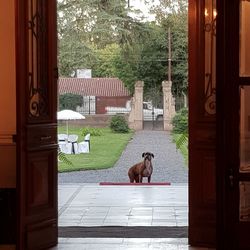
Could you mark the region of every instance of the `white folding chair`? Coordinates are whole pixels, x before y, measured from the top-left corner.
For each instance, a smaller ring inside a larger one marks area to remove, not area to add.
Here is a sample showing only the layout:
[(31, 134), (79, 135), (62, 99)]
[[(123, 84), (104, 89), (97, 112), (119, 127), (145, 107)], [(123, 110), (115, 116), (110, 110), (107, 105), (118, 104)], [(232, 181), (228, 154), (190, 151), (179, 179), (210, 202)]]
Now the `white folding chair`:
[(61, 152), (65, 153), (66, 154), (72, 154), (72, 143), (68, 142), (64, 141), (66, 142), (59, 142), (58, 144)]
[(66, 134), (58, 134), (58, 145), (60, 149), (60, 151), (66, 154), (71, 154), (72, 152), (72, 144), (70, 143), (68, 143), (68, 135)]
[(78, 135), (74, 134), (72, 134), (68, 136), (68, 142), (72, 145), (71, 148), (73, 154), (77, 154), (78, 152), (78, 144), (77, 146)]
[(58, 142), (63, 141), (67, 141), (68, 139), (68, 135), (66, 134), (58, 134)]
[(78, 145), (78, 153), (89, 153), (90, 149), (90, 134), (88, 134), (84, 137), (84, 141), (80, 142)]

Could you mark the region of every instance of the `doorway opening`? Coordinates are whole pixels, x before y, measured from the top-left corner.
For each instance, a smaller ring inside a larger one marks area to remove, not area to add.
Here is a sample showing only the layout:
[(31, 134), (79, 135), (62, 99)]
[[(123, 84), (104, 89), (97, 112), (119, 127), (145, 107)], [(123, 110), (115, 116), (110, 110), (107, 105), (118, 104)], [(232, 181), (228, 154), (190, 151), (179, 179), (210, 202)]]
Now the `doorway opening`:
[[(179, 92), (187, 90), (187, 2), (178, 7), (180, 13), (175, 13), (175, 7), (162, 2), (155, 5), (145, 5), (146, 11), (159, 10), (164, 7), (158, 15), (148, 14), (144, 18), (134, 11), (137, 0), (127, 6), (126, 0), (118, 3), (95, 3), (89, 4), (89, 14), (84, 16), (86, 3), (70, 4), (66, 1), (58, 1), (59, 75), (59, 108), (63, 101), (63, 108), (70, 107), (75, 99), (80, 101), (76, 105), (74, 110), (84, 115), (85, 119), (70, 121), (69, 133), (80, 133), (78, 146), (87, 134), (90, 133), (90, 150), (87, 152), (64, 156), (75, 165), (75, 160), (80, 162), (78, 171), (65, 171), (66, 167), (70, 170), (73, 166), (63, 162), (59, 162), (59, 221), (59, 236), (66, 237), (76, 237), (87, 234), (98, 237), (98, 233), (107, 237), (117, 237), (122, 234), (131, 237), (136, 233), (137, 237), (146, 237), (145, 228), (151, 227), (151, 231), (156, 230), (155, 237), (187, 237), (188, 215), (188, 173), (187, 166), (180, 152), (176, 150), (176, 145), (172, 141), (172, 135), (164, 127), (164, 119), (163, 106), (164, 100), (162, 92), (162, 82), (166, 80), (169, 60), (168, 55), (168, 25), (172, 26), (173, 41), (175, 41), (176, 58), (170, 60), (175, 66), (172, 73), (175, 77), (169, 94), (177, 96)], [(101, 143), (101, 138), (109, 128), (110, 121), (117, 115), (123, 117), (131, 125), (131, 113), (133, 109), (133, 105), (138, 100), (135, 88), (136, 81), (143, 81), (145, 90), (144, 98), (140, 99), (141, 105), (140, 112), (141, 116), (139, 121), (134, 119), (134, 128), (140, 124), (141, 128), (127, 134), (111, 135), (109, 131), (104, 148), (114, 154), (108, 143), (113, 140), (122, 145), (122, 150), (112, 166), (105, 162), (105, 150), (95, 151)], [(132, 165), (142, 161), (142, 153), (148, 151), (154, 154), (153, 164), (154, 168), (151, 183), (146, 185), (144, 178), (142, 185), (130, 184), (127, 171)], [(112, 167), (108, 169), (98, 170), (93, 168), (88, 169), (86, 161), (91, 160), (91, 164), (101, 156), (103, 168)], [(64, 122), (59, 122), (59, 133), (66, 130), (63, 126)], [(64, 101), (69, 94), (73, 95), (66, 106)], [(94, 98), (94, 108), (86, 101)], [(168, 7), (172, 8), (173, 14), (165, 13)], [(185, 45), (178, 40), (184, 37)], [(90, 19), (91, 14), (95, 13), (95, 19)], [(172, 106), (172, 99), (165, 102)], [(149, 120), (151, 128), (147, 128), (147, 120)], [(144, 109), (151, 112), (144, 115)], [(112, 110), (116, 115), (109, 115)], [(122, 81), (121, 89), (117, 87)], [(112, 230), (106, 226), (113, 226)], [(78, 13), (82, 18), (77, 18)], [(73, 150), (75, 145), (70, 145)], [(105, 93), (111, 93), (108, 97)]]

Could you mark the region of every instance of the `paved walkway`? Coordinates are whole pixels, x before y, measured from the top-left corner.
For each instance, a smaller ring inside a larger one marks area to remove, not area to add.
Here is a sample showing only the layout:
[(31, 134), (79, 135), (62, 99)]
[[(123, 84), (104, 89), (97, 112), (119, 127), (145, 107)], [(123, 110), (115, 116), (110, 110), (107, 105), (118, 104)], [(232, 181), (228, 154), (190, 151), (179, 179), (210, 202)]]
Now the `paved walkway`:
[(177, 152), (175, 145), (172, 141), (171, 135), (167, 132), (163, 131), (155, 131), (145, 130), (136, 132), (119, 159), (113, 168), (95, 171), (97, 170), (80, 171), (68, 173), (60, 173), (58, 178), (59, 184), (68, 183), (88, 183), (111, 182), (127, 182), (129, 181), (127, 173), (129, 167), (142, 160), (142, 153), (148, 151), (154, 153), (153, 165), (154, 169), (152, 175), (151, 182), (160, 182), (183, 183), (187, 183), (188, 179), (188, 172), (182, 156), (178, 150)]

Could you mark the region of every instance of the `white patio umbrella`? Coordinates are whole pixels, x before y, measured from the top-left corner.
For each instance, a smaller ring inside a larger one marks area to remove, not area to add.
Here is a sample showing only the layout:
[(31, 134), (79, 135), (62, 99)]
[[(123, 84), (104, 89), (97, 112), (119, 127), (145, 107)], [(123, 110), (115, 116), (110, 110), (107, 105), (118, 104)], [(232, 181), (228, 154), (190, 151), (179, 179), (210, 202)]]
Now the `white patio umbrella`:
[(85, 116), (84, 116), (78, 112), (70, 110), (63, 110), (58, 112), (57, 113), (57, 119), (60, 120), (66, 120), (67, 132), (67, 136), (68, 134), (68, 121), (71, 120), (85, 119)]

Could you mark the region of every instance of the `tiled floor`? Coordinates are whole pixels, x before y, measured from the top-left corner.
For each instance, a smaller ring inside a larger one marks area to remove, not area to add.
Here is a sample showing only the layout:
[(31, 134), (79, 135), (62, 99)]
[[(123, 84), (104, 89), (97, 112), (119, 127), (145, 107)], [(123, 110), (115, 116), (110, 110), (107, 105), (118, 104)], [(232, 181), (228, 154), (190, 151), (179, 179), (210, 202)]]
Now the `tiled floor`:
[[(188, 226), (188, 191), (186, 183), (182, 185), (160, 186), (100, 186), (97, 184), (69, 185), (59, 185), (59, 226)], [(51, 250), (64, 250), (62, 249), (73, 250), (104, 250), (109, 249), (116, 250), (134, 250), (145, 249), (150, 250), (155, 249), (164, 250), (204, 250), (207, 248), (193, 248), (188, 246), (188, 239), (184, 238), (88, 238), (59, 238), (59, 245)]]
[(85, 185), (59, 185), (59, 226), (187, 226), (188, 222), (187, 189), (187, 185), (155, 186), (103, 186), (87, 184)]

